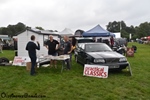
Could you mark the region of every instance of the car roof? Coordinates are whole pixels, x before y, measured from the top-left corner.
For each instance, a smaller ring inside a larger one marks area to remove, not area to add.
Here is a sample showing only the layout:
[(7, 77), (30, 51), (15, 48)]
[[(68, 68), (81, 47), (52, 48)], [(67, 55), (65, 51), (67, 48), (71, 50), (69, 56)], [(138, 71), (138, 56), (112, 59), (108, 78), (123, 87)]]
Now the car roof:
[(91, 38), (93, 37), (76, 37), (76, 40), (88, 39), (94, 40)]
[(104, 44), (106, 43), (101, 43), (93, 42), (89, 42), (87, 43), (78, 43), (81, 44)]

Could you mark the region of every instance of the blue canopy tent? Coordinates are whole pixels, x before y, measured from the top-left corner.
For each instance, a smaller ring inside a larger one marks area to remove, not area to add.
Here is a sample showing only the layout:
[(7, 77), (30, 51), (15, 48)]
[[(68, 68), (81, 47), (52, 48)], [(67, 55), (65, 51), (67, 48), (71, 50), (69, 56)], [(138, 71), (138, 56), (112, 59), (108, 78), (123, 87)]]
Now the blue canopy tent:
[[(108, 31), (104, 29), (99, 25), (98, 25), (93, 28), (85, 32), (83, 32), (82, 36), (85, 37), (106, 37), (111, 36), (111, 33)], [(112, 33), (112, 35), (113, 35), (113, 34)]]

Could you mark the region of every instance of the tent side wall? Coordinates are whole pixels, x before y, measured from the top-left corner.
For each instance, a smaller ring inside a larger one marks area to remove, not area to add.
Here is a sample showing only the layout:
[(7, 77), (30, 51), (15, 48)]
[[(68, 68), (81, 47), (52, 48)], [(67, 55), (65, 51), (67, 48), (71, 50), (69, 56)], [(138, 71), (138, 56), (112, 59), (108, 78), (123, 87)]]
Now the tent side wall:
[(28, 52), (25, 50), (27, 42), (31, 40), (30, 39), (31, 35), (35, 35), (36, 39), (37, 38), (37, 34), (30, 31), (26, 31), (22, 33), (17, 36), (18, 38), (18, 56), (28, 56)]
[(26, 34), (27, 34), (27, 31), (26, 31), (22, 33), (17, 36), (18, 40), (18, 56), (27, 56), (27, 52), (25, 52), (25, 49), (26, 41), (28, 41), (28, 38)]
[(39, 41), (40, 45), (40, 50), (37, 50), (37, 56), (40, 55), (48, 55), (48, 51), (46, 47), (43, 45), (45, 43), (43, 42), (44, 40), (43, 34), (33, 33), (35, 32), (30, 31), (26, 31), (22, 33), (17, 36), (18, 38), (18, 56), (23, 56), (28, 57), (28, 53), (26, 49), (25, 51), (26, 45), (30, 40), (31, 35), (35, 35), (36, 39), (35, 37), (35, 41)]
[(48, 51), (46, 47), (45, 48), (43, 39), (44, 38), (42, 34), (39, 34), (38, 38), (39, 36), (38, 40), (40, 44), (40, 50), (37, 50), (37, 55), (48, 55)]
[[(47, 34), (37, 33), (32, 31), (26, 30), (27, 31), (23, 32), (17, 36), (18, 38), (18, 56), (28, 57), (28, 51), (25, 49), (27, 44), (31, 39), (30, 40), (31, 35), (35, 35), (35, 42), (38, 41), (39, 41), (40, 45), (40, 50), (37, 50), (37, 56), (44, 55), (48, 55), (48, 51), (46, 47), (44, 45), (44, 37), (47, 37), (48, 40), (48, 36), (51, 34)], [(55, 37), (54, 38), (55, 40)]]

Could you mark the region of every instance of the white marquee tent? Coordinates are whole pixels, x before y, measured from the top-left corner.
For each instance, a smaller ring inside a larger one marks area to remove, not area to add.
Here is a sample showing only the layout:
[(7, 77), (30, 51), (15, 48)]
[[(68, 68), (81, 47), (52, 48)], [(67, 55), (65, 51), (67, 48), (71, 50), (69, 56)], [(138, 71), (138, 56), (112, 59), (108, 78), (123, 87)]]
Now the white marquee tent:
[(67, 28), (66, 27), (63, 31), (59, 32), (59, 35), (63, 36), (68, 35), (66, 36), (70, 36), (74, 35), (74, 33), (71, 29)]

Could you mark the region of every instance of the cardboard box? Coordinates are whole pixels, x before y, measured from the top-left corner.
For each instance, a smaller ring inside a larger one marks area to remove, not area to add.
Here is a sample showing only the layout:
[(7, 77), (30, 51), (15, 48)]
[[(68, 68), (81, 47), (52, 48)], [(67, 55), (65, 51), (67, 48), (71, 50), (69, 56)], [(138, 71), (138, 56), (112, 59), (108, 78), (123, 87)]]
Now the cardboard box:
[[(26, 70), (29, 71), (31, 70), (31, 62), (26, 62)], [(36, 71), (37, 66), (36, 64), (35, 69)]]

